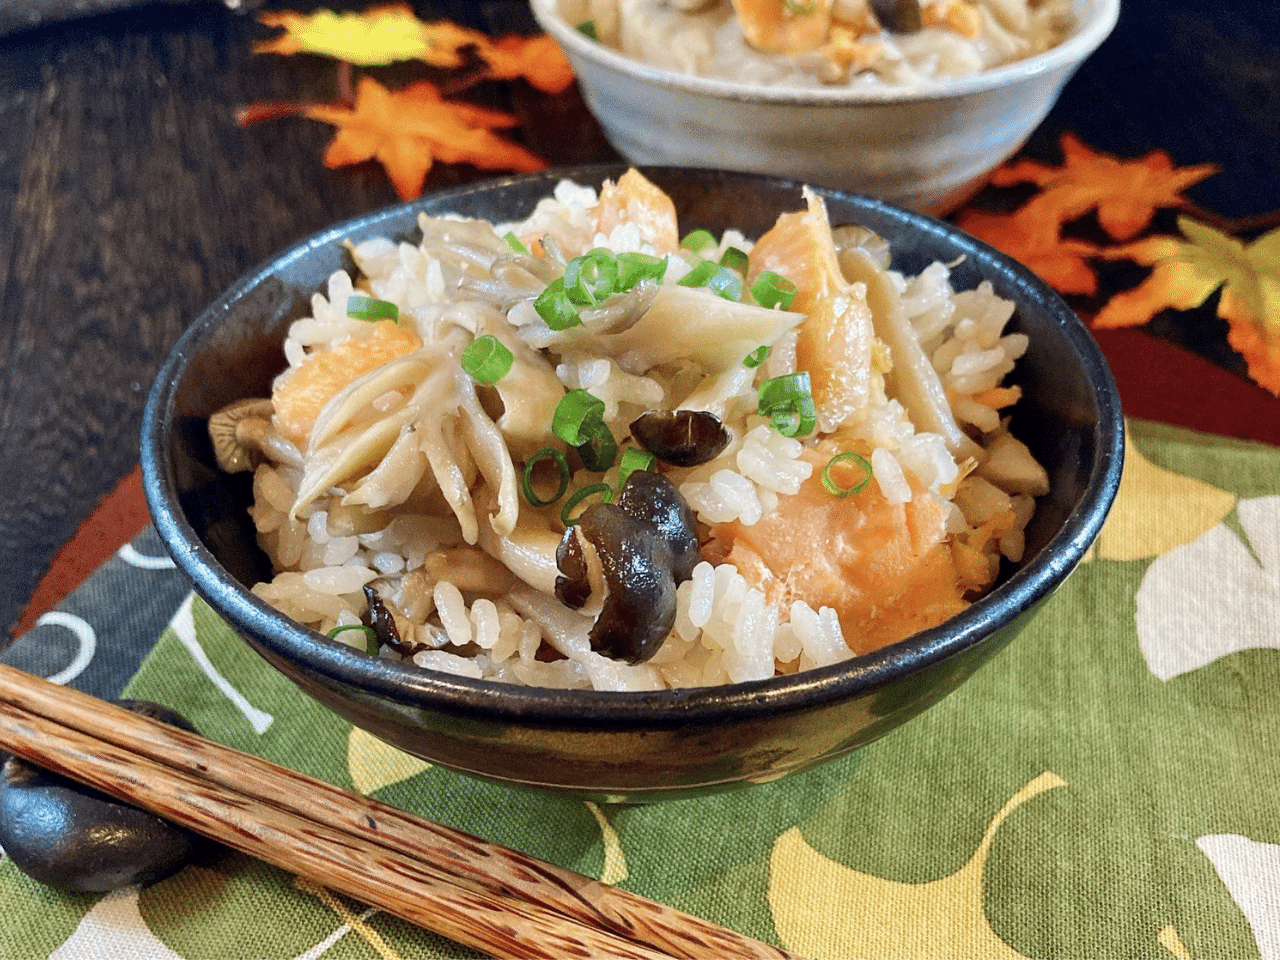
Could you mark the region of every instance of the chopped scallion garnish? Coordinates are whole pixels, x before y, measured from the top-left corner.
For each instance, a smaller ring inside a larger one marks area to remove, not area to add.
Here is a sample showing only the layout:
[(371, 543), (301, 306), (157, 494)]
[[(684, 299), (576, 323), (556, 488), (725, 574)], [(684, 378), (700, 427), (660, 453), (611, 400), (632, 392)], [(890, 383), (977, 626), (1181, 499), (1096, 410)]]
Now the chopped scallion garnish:
[(347, 309), (347, 316), (356, 319), (367, 321), (398, 320), (399, 312), (397, 305), (388, 301), (361, 295), (353, 295), (348, 298)]
[(614, 465), (618, 449), (617, 442), (608, 426), (601, 420), (592, 420), (588, 427), (590, 433), (586, 441), (574, 447), (585, 465), (592, 472), (604, 472)]
[(789, 310), (797, 292), (797, 287), (792, 281), (776, 273), (767, 270), (761, 272), (753, 284), (751, 290), (752, 298), (760, 305), (771, 309), (776, 307), (782, 310)]
[(562, 508), (561, 517), (563, 523), (567, 526), (576, 525), (579, 521), (579, 516), (573, 514), (573, 510), (588, 497), (598, 495), (601, 503), (610, 503), (613, 498), (613, 491), (605, 482), (597, 482), (583, 487), (570, 496)]
[(630, 447), (625, 450), (619, 463), (619, 472), (618, 487), (620, 491), (624, 487), (630, 474), (638, 470), (643, 471), (651, 471), (655, 469), (657, 462), (656, 457), (648, 451), (637, 447)]
[(576, 447), (588, 442), (595, 430), (595, 424), (603, 424), (605, 405), (603, 401), (595, 397), (586, 390), (581, 388), (568, 391), (561, 399), (553, 415), (552, 432), (569, 445)]
[(747, 253), (736, 247), (729, 246), (720, 258), (720, 265), (736, 271), (745, 276), (749, 266), (749, 257)]
[(611, 252), (600, 247), (572, 259), (566, 266), (563, 280), (564, 290), (570, 302), (579, 306), (593, 307), (600, 304), (618, 289), (618, 263)]
[(519, 254), (529, 255), (530, 251), (525, 245), (512, 231), (508, 231), (503, 238), (512, 251)]
[(680, 248), (693, 253), (697, 253), (719, 244), (712, 232), (705, 229), (697, 229), (687, 234), (680, 242)]
[(762, 345), (743, 359), (743, 365), (749, 368), (755, 368), (760, 366), (767, 358), (770, 352), (770, 347), (767, 345)]
[[(822, 471), (821, 480), (825, 488), (834, 496), (842, 498), (859, 493), (869, 485), (873, 475), (871, 465), (867, 459), (854, 452), (848, 451), (833, 456)], [(848, 486), (840, 485), (832, 475), (834, 468), (838, 468), (842, 464), (851, 464), (860, 470), (860, 477)]]
[(580, 33), (594, 41), (598, 41), (598, 34), (596, 25), (593, 20), (587, 20), (578, 24), (576, 28)]
[(365, 637), (365, 648), (367, 653), (377, 656), (380, 651), (380, 645), (376, 634), (372, 628), (363, 624), (348, 624), (335, 627), (326, 633), (327, 638), (335, 639), (341, 633), (354, 630), (362, 632)]
[(678, 281), (679, 285), (690, 287), (706, 287), (725, 299), (736, 301), (741, 297), (742, 287), (742, 280), (736, 273), (709, 260), (702, 260), (687, 274)]
[[(570, 479), (570, 467), (564, 454), (555, 448), (545, 448), (534, 454), (527, 462), (522, 474), (522, 491), (527, 501), (535, 507), (546, 506), (559, 500), (567, 490)], [(558, 473), (557, 487), (554, 495), (546, 499), (539, 497), (534, 488), (534, 479), (533, 474), (537, 464), (549, 460), (554, 464)]]
[(758, 392), (758, 411), (760, 415), (769, 417), (776, 429), (786, 437), (804, 436), (812, 432), (816, 424), (816, 407), (812, 394), (810, 378), (807, 372), (802, 371), (769, 379), (761, 385)]
[(465, 348), (461, 356), (461, 363), (464, 370), (479, 383), (490, 386), (496, 384), (510, 371), (514, 360), (512, 352), (500, 341), (492, 335), (483, 335), (475, 340)]
[(563, 279), (556, 279), (534, 300), (534, 309), (550, 329), (558, 331), (567, 329), (581, 324), (581, 319), (566, 292)]
[(660, 282), (665, 274), (668, 263), (668, 257), (658, 257), (638, 252), (625, 252), (617, 255), (618, 277), (618, 291), (623, 292), (631, 289), (638, 283), (647, 279), (652, 279)]

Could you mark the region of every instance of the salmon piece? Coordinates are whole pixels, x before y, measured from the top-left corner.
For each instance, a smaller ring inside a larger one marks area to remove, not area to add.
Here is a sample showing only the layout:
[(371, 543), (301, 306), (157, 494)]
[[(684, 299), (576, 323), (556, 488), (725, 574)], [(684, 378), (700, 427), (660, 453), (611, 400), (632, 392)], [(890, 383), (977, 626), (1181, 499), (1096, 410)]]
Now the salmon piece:
[(744, 36), (751, 46), (764, 52), (795, 54), (817, 49), (826, 41), (831, 22), (832, 0), (811, 0), (789, 3), (779, 0), (731, 0)]
[(809, 372), (820, 430), (830, 433), (840, 422), (865, 412), (871, 400), (871, 378), (876, 340), (864, 284), (848, 284), (841, 270), (824, 203), (817, 195), (807, 191), (808, 210), (784, 214), (756, 243), (751, 252), (747, 282), (750, 286), (764, 269), (780, 274), (795, 283), (798, 291), (791, 309), (808, 315), (799, 328), (797, 347), (797, 369)]
[(968, 39), (975, 39), (982, 34), (982, 14), (977, 5), (969, 0), (938, 0), (936, 2), (923, 5), (921, 11), (923, 25), (947, 28)]
[(306, 450), (309, 436), (321, 410), (330, 399), (358, 377), (390, 361), (420, 348), (423, 342), (415, 332), (394, 322), (380, 321), (375, 323), (370, 337), (344, 341), (329, 349), (314, 352), (299, 366), (281, 375), (274, 384), (272, 397), (277, 429), (301, 450)]
[(724, 557), (774, 605), (788, 606), (799, 598), (816, 610), (826, 605), (836, 612), (847, 643), (856, 654), (878, 649), (945, 621), (968, 605), (965, 594), (969, 583), (956, 564), (969, 558), (955, 556), (946, 535), (947, 506), (930, 496), (918, 496), (906, 504), (888, 503), (874, 481), (859, 493), (842, 499), (834, 496), (821, 484), (821, 470), (838, 449), (826, 442), (803, 455), (815, 464), (815, 471), (794, 496), (781, 496), (776, 510), (749, 527), (735, 521), (713, 526), (708, 559)]
[(625, 172), (616, 183), (607, 181), (602, 187), (598, 204), (597, 229), (606, 235), (622, 223), (634, 223), (639, 229), (641, 236), (649, 240), (659, 255), (674, 253), (680, 247), (676, 209), (673, 201), (663, 190), (633, 168)]

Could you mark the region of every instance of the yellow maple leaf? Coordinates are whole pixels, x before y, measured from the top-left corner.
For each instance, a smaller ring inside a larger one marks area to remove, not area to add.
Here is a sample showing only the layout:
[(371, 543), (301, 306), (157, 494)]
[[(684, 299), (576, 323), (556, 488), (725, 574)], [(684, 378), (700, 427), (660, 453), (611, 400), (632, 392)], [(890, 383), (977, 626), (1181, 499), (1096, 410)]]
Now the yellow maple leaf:
[(372, 7), (360, 13), (335, 13), (325, 8), (308, 15), (288, 11), (259, 14), (261, 23), (284, 30), (278, 37), (254, 44), (254, 52), (284, 54), (309, 53), (326, 56), (359, 66), (369, 67), (418, 60), (437, 67), (454, 68), (466, 63), (465, 51), (472, 51), (485, 63), (488, 77), (505, 81), (523, 76), (541, 92), (560, 93), (573, 81), (574, 73), (560, 48), (546, 35), (529, 37), (513, 34), (493, 39), (484, 33), (444, 20), (428, 22), (418, 19), (409, 4), (393, 3)]
[(1051, 201), (1036, 197), (1011, 214), (997, 214), (976, 210), (966, 210), (957, 217), (958, 226), (1011, 256), (1028, 267), (1058, 291), (1069, 294), (1094, 294), (1097, 288), (1097, 276), (1085, 258), (1097, 255), (1097, 246), (1082, 240), (1061, 237), (1057, 206)]
[(1042, 213), (1052, 212), (1059, 224), (1069, 222), (1095, 210), (1098, 222), (1111, 238), (1120, 241), (1132, 239), (1148, 226), (1157, 208), (1183, 206), (1181, 191), (1215, 173), (1217, 166), (1208, 164), (1177, 168), (1165, 152), (1157, 150), (1135, 160), (1125, 160), (1093, 149), (1068, 132), (1060, 140), (1064, 159), (1061, 167), (1054, 167), (1029, 159), (1023, 159), (997, 169), (991, 177), (992, 184), (1000, 187), (1032, 182), (1043, 189), (1038, 199), (1045, 205)]
[(1229, 324), (1228, 343), (1246, 359), (1251, 378), (1280, 396), (1280, 229), (1274, 230), (1248, 244), (1183, 216), (1177, 221), (1184, 238), (1153, 236), (1104, 252), (1107, 259), (1129, 259), (1154, 269), (1139, 286), (1114, 296), (1094, 318), (1096, 328), (1136, 326), (1147, 322), (1162, 309), (1190, 310), (1201, 305), (1215, 291), (1221, 289), (1217, 314)]
[(421, 60), (440, 67), (453, 67), (461, 64), (460, 47), (473, 41), (472, 32), (448, 23), (428, 24), (418, 19), (408, 5), (391, 4), (372, 8), (360, 13), (337, 13), (323, 8), (309, 15), (288, 11), (261, 13), (258, 19), (267, 26), (282, 28), (281, 36), (254, 44), (254, 52), (283, 54), (310, 53), (329, 57), (361, 66), (380, 66), (411, 60)]
[(399, 196), (407, 201), (421, 194), (425, 176), (436, 159), (447, 163), (469, 163), (482, 169), (527, 172), (546, 168), (546, 162), (522, 146), (495, 134), (493, 130), (513, 127), (518, 121), (515, 116), (471, 104), (446, 101), (434, 85), (424, 80), (394, 92), (369, 77), (359, 79), (353, 108), (318, 103), (301, 108), (301, 114), (339, 127), (323, 158), (329, 168), (375, 160), (385, 167)]

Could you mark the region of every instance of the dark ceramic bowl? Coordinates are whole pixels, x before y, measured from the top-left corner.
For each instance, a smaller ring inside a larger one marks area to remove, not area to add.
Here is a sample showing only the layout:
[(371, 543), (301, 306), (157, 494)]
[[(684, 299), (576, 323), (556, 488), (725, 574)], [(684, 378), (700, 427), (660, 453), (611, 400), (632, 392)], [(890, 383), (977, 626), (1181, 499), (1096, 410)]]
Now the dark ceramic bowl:
[[(1052, 482), (1027, 531), (1026, 555), (989, 594), (948, 622), (878, 652), (801, 674), (736, 685), (660, 692), (615, 693), (530, 689), (445, 675), (364, 654), (285, 618), (251, 593), (248, 586), (270, 575), (246, 512), (250, 492), (247, 475), (226, 476), (216, 469), (204, 427), (209, 414), (237, 398), (266, 395), (283, 362), (281, 347), (289, 322), (309, 312), (309, 299), (346, 260), (340, 241), (415, 234), (418, 211), (459, 213), (500, 222), (524, 217), (563, 175), (594, 186), (624, 167), (586, 167), (494, 180), (370, 214), (314, 236), (243, 278), (201, 315), (179, 341), (155, 382), (146, 410), (140, 448), (146, 493), (156, 526), (177, 563), (201, 594), (265, 660), (319, 701), (378, 737), (425, 760), (494, 780), (576, 793), (588, 798), (645, 801), (771, 780), (863, 747), (938, 702), (1005, 646), (1076, 566), (1097, 535), (1116, 494), (1123, 456), (1122, 414), (1113, 377), (1088, 330), (1052, 290), (1019, 264), (947, 224), (860, 196), (822, 190), (834, 224), (859, 222), (891, 241), (895, 267), (914, 274), (933, 261), (956, 262), (952, 282), (966, 290), (985, 278), (1018, 306), (1012, 327), (1029, 334), (1031, 346), (1012, 377), (1024, 389), (1012, 426), (1047, 469)], [(646, 167), (646, 174), (673, 195), (684, 229), (737, 227), (752, 237), (766, 231), (780, 213), (802, 206), (799, 184), (748, 174)]]

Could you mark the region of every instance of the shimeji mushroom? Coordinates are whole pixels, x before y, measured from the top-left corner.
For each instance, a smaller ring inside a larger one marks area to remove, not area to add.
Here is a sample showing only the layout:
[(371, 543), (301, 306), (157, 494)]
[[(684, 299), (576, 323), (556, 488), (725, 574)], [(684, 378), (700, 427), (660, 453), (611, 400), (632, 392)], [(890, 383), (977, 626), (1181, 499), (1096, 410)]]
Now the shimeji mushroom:
[(219, 467), (227, 473), (251, 471), (265, 459), (301, 466), (301, 458), (296, 449), (279, 435), (272, 424), (273, 408), (271, 399), (248, 398), (231, 403), (213, 414), (208, 421), (208, 431)]
[(655, 410), (644, 413), (630, 424), (631, 434), (638, 443), (660, 461), (679, 467), (692, 467), (709, 462), (717, 457), (729, 444), (731, 436), (718, 416), (705, 410), (685, 410), (669, 411)]
[(676, 619), (676, 592), (678, 584), (688, 579), (700, 558), (693, 511), (670, 480), (657, 473), (637, 469), (628, 478), (616, 503), (596, 503), (583, 512), (578, 522), (566, 530), (556, 556), (561, 575), (556, 581), (556, 596), (568, 606), (579, 610), (592, 598), (601, 607), (589, 635), (591, 648), (604, 656), (637, 664), (653, 657), (673, 627)]

